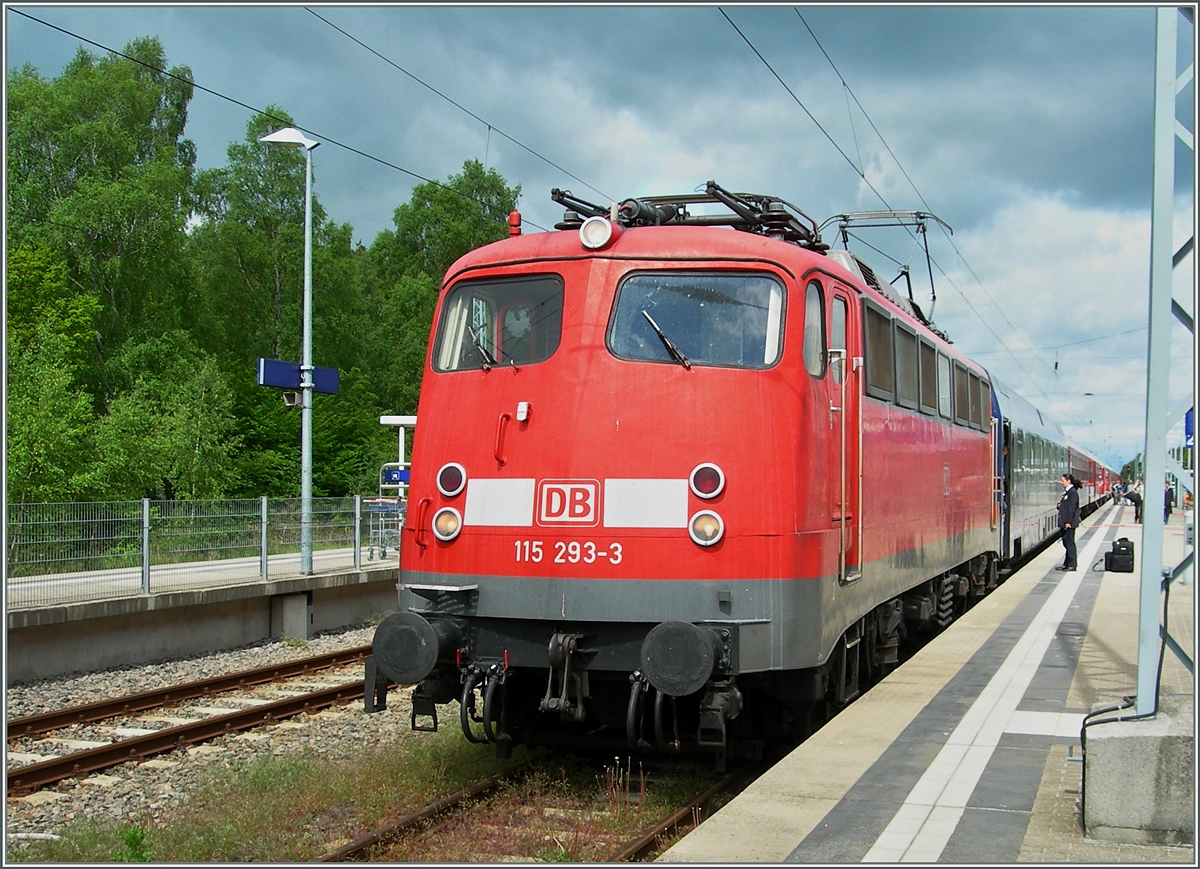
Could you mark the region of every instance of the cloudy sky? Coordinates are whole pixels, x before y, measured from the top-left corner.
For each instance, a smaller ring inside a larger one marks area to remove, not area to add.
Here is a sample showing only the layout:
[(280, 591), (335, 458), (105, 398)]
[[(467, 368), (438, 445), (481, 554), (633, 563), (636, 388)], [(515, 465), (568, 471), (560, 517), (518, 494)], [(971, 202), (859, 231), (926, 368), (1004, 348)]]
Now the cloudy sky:
[[(527, 232), (552, 226), (562, 215), (547, 193), (556, 185), (598, 204), (638, 195), (689, 192), (711, 178), (728, 189), (778, 195), (814, 217), (885, 208), (930, 210), (953, 228), (953, 236), (931, 227), (935, 303), (921, 252), (903, 230), (864, 230), (858, 254), (889, 280), (911, 261), (916, 300), (961, 349), (1062, 424), (1069, 436), (1116, 466), (1137, 454), (1144, 436), (1155, 18), (1152, 6), (1082, 8), (894, 6), (265, 6), (42, 6), (5, 6), (6, 68), (32, 63), (45, 77), (56, 77), (85, 39), (115, 50), (147, 34), (159, 37), (171, 64), (190, 68), (198, 85), (251, 106), (279, 105), (324, 146), (314, 152), (315, 193), (334, 220), (353, 225), (355, 238), (369, 245), (420, 179), (336, 145), (340, 142), (423, 178), (443, 180), (477, 158), (520, 187)], [(186, 127), (202, 168), (223, 165), (227, 144), (244, 139), (248, 110), (197, 89)], [(1192, 235), (1195, 176), (1192, 152), (1178, 146), (1175, 248)], [(1194, 341), (1173, 321), (1171, 405), (1194, 393)], [(1192, 258), (1175, 271), (1175, 297), (1188, 312), (1195, 312)], [(1180, 70), (1192, 61), (1193, 29), (1180, 17)], [(1194, 89), (1180, 93), (1180, 116), (1194, 129)], [(1182, 442), (1180, 423), (1168, 443)]]

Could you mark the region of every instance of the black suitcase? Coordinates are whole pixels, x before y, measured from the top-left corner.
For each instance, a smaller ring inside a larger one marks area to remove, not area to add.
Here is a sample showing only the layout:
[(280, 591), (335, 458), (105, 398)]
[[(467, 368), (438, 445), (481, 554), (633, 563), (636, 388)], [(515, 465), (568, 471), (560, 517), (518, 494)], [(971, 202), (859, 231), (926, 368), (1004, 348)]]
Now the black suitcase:
[(1104, 554), (1104, 571), (1109, 572), (1115, 572), (1134, 573), (1134, 544), (1126, 538), (1121, 538), (1113, 542), (1111, 551)]

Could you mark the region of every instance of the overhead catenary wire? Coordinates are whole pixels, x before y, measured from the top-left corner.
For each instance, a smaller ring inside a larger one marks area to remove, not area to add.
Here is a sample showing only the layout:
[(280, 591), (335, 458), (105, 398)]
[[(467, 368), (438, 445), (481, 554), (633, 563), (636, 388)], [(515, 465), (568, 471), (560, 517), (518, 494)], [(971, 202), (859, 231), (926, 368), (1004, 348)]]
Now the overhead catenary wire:
[[(238, 99), (200, 84), (194, 80), (154, 66), (120, 51), (48, 22), (15, 8), (9, 7), (8, 11), (18, 14), (30, 20), (155, 72), (186, 84), (196, 89), (283, 124), (293, 126), (325, 142), (447, 191), (486, 208), (487, 204), (454, 188), (338, 140), (310, 127), (304, 127), (292, 120), (276, 116)], [(543, 231), (548, 229), (526, 219), (527, 224)]]
[(832, 145), (887, 208), (891, 209), (892, 207), (847, 154), (788, 85), (752, 42), (722, 8), (717, 7), (720, 13), (785, 90), (825, 136)]
[[(732, 20), (724, 10), (719, 7), (717, 9), (785, 90), (825, 136), (848, 164), (888, 210), (895, 210), (824, 127), (804, 104), (747, 36)], [(974, 305), (935, 259), (931, 257), (931, 262), (959, 295), (987, 330), (1001, 346), (1006, 345), (1004, 341), (995, 331)], [(1047, 397), (1031, 374), (1019, 360), (1013, 357), (1013, 361), (1026, 376), (1034, 387), (1043, 397)], [(955, 248), (960, 260), (966, 264), (962, 254)]]
[[(901, 162), (851, 88), (811, 27), (797, 8), (792, 8), (839, 79), (844, 89), (854, 101), (910, 186), (927, 211), (934, 211), (903, 166)], [(1010, 329), (1029, 346), (1029, 341), (1012, 323), (962, 254), (945, 228), (939, 224), (943, 234), (963, 265), (974, 278)], [(1044, 359), (1035, 356), (1039, 361), (1048, 366)]]
[(493, 131), (519, 147), (610, 201), (614, 201), (612, 197), (528, 146), (516, 139), (426, 82), (408, 70), (402, 67), (383, 54), (310, 8), (304, 7), (308, 12), (369, 52), (487, 127), (490, 141), (490, 133)]

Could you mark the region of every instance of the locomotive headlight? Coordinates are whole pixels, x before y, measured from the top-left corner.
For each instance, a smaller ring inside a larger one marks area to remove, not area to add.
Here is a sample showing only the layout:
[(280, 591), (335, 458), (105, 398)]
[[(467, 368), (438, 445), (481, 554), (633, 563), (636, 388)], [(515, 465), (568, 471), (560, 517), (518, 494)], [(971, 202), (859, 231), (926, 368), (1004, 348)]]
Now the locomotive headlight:
[(697, 466), (691, 473), (689, 477), (689, 486), (694, 494), (703, 499), (711, 499), (722, 493), (725, 483), (725, 476), (719, 467), (711, 463), (704, 463)]
[(704, 510), (693, 515), (689, 522), (688, 528), (691, 539), (700, 546), (712, 546), (722, 539), (724, 531), (723, 521), (719, 515), (711, 510)]
[(584, 221), (579, 231), (580, 240), (583, 247), (589, 250), (598, 250), (604, 248), (620, 234), (621, 228), (605, 217), (599, 216), (593, 216)]
[(454, 540), (458, 535), (462, 526), (462, 517), (456, 509), (449, 507), (444, 507), (434, 515), (432, 526), (434, 534), (438, 539), (447, 542)]
[(436, 480), (437, 488), (442, 495), (449, 498), (458, 495), (465, 486), (467, 478), (465, 468), (456, 462), (446, 463), (439, 471)]

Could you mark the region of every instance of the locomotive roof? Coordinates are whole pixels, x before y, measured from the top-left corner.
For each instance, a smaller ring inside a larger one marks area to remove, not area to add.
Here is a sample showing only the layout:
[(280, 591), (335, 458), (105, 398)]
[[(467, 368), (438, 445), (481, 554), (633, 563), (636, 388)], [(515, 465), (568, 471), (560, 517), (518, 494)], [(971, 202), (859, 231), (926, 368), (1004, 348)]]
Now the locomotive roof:
[[(771, 262), (798, 279), (815, 266), (834, 273), (873, 299), (893, 308), (914, 326), (940, 340), (941, 349), (981, 372), (983, 368), (951, 348), (948, 336), (936, 327), (911, 299), (907, 299), (849, 250), (833, 250), (821, 240), (819, 225), (795, 205), (769, 195), (731, 192), (708, 180), (704, 193), (641, 197), (605, 206), (585, 201), (555, 187), (550, 198), (569, 207), (553, 232), (520, 235), (471, 251), (455, 263), (447, 275), (443, 287), (472, 268), (549, 259), (607, 258), (670, 261), (714, 261)], [(602, 251), (584, 250), (575, 231), (584, 224), (584, 217), (605, 217), (623, 230), (619, 239)], [(825, 223), (878, 218), (886, 221), (939, 219), (923, 212), (875, 212), (835, 216)], [(670, 254), (664, 255), (664, 241), (669, 239)], [(710, 213), (697, 213), (702, 206)]]

